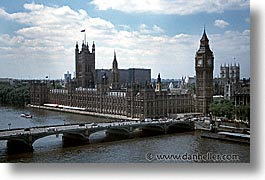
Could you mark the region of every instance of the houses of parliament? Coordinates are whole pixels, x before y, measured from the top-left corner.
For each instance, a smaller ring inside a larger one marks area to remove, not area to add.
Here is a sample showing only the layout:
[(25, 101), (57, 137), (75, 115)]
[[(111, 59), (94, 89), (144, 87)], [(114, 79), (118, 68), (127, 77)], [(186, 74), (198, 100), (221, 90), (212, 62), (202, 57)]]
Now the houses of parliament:
[(33, 82), (30, 89), (31, 95), (31, 105), (55, 104), (67, 106), (75, 108), (82, 108), (82, 110), (91, 112), (118, 115), (124, 116), (130, 118), (153, 118), (170, 117), (180, 113), (201, 113), (205, 114), (209, 113), (209, 105), (212, 101), (213, 97), (213, 78), (214, 60), (213, 53), (210, 49), (208, 38), (204, 29), (203, 35), (200, 40), (200, 45), (195, 55), (196, 85), (196, 92), (192, 92), (190, 89), (186, 88), (165, 87), (161, 81), (162, 74), (158, 74), (155, 84), (151, 82), (151, 69), (137, 69), (133, 68), (127, 69), (119, 69), (117, 54), (114, 50), (112, 65), (111, 69), (95, 69), (95, 52), (96, 50), (95, 43), (93, 42), (91, 51), (88, 44), (82, 43), (81, 48), (76, 42), (75, 53), (75, 67), (76, 73), (73, 79), (70, 78), (63, 89), (57, 89), (48, 82), (44, 81)]

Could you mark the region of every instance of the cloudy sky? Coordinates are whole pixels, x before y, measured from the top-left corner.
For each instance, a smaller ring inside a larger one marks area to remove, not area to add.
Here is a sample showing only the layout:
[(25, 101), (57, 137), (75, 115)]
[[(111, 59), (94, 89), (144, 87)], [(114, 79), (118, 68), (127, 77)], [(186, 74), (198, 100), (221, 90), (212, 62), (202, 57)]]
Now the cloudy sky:
[(205, 25), (211, 48), (215, 57), (215, 76), (219, 75), (219, 68), (221, 64), (241, 63), (241, 77), (250, 77), (250, 23), (249, 0), (131, 0), (77, 0), (73, 1), (65, 0), (37, 0), (31, 1), (11, 0), (0, 0), (0, 77), (25, 78), (43, 78), (48, 75), (52, 78), (62, 78), (66, 71), (75, 72), (74, 53), (76, 41), (81, 44), (85, 35), (79, 31), (86, 29), (87, 41), (91, 47), (93, 40), (96, 45), (96, 68), (111, 68), (114, 50), (116, 51), (119, 68), (152, 68), (152, 78), (161, 73), (161, 78), (181, 78), (181, 76), (195, 76), (194, 63), (195, 54), (199, 46), (199, 42)]

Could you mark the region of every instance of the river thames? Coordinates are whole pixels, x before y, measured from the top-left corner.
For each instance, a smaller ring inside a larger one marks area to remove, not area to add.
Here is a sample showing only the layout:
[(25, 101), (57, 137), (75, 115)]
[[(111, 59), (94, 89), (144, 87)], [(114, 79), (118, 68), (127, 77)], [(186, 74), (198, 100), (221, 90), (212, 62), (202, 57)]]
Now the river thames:
[[(200, 138), (200, 131), (195, 132), (190, 132), (150, 137), (146, 138), (129, 139), (109, 142), (100, 142), (105, 136), (105, 132), (99, 132), (91, 135), (90, 140), (93, 143), (85, 145), (72, 147), (62, 147), (62, 135), (57, 136), (55, 135), (39, 139), (33, 144), (34, 151), (27, 153), (11, 154), (7, 153), (6, 141), (0, 141), (0, 162), (8, 162), (45, 163), (151, 163), (156, 163), (207, 162), (216, 162), (221, 163), (225, 162), (234, 163), (250, 163), (250, 145), (209, 139)], [(37, 109), (27, 108), (17, 108), (0, 106), (0, 130), (11, 128), (24, 128), (37, 126), (54, 125), (58, 125), (74, 123), (78, 123), (101, 122), (110, 121), (110, 119), (93, 117), (89, 116)], [(28, 113), (33, 115), (33, 118), (24, 118), (20, 117), (20, 113)], [(224, 157), (224, 155), (229, 158), (223, 159), (212, 159), (212, 157), (220, 156)], [(207, 159), (200, 159), (203, 156), (207, 156)], [(194, 157), (200, 157), (194, 160)]]

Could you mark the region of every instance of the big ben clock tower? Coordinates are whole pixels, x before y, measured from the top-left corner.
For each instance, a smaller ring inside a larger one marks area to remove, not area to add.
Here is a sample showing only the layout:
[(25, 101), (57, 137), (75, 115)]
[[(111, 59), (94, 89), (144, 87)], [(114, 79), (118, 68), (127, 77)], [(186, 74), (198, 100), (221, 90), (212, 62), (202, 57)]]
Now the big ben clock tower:
[(210, 49), (209, 45), (209, 41), (206, 34), (205, 29), (204, 30), (202, 37), (200, 41), (200, 47), (198, 51), (196, 53), (195, 60), (196, 80), (196, 112), (199, 112), (204, 114), (208, 114), (209, 112), (209, 105), (212, 101), (213, 95), (213, 80), (214, 60), (213, 53)]

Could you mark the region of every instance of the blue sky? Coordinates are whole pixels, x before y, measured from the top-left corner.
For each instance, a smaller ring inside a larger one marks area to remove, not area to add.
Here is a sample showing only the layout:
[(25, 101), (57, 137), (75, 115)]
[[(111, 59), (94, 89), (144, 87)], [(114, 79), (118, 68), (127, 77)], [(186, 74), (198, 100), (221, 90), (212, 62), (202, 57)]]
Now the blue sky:
[(91, 45), (94, 40), (96, 44), (96, 68), (111, 68), (114, 50), (116, 51), (119, 68), (152, 68), (152, 78), (161, 73), (161, 78), (181, 78), (181, 76), (195, 76), (194, 59), (205, 24), (211, 47), (215, 56), (215, 77), (219, 74), (220, 64), (229, 63), (240, 63), (241, 71), (241, 77), (250, 77), (250, 25), (249, 0), (192, 0), (188, 1), (178, 0), (136, 0), (132, 1), (118, 0), (94, 0), (90, 1), (82, 0), (71, 1), (65, 0), (38, 0), (32, 1), (0, 0), (0, 77), (27, 78), (44, 78), (47, 74), (52, 78), (62, 78), (66, 71), (74, 72), (74, 51), (76, 40), (81, 44), (84, 35), (79, 30), (86, 29), (87, 42)]

